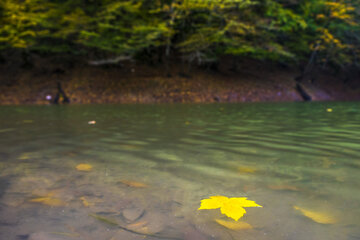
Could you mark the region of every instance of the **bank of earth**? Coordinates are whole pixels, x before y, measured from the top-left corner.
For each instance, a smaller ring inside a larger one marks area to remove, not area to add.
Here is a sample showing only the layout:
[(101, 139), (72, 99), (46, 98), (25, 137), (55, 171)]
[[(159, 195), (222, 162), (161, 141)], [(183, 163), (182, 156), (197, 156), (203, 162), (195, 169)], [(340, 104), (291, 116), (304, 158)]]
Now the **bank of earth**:
[[(358, 73), (336, 73), (330, 70), (318, 70), (304, 76), (297, 82), (301, 73), (298, 69), (274, 63), (264, 62), (248, 61), (241, 63), (234, 69), (230, 62), (222, 61), (215, 69), (211, 67), (201, 67), (180, 63), (149, 65), (132, 62), (103, 66), (92, 66), (85, 63), (69, 64), (53, 63), (43, 60), (30, 67), (14, 67), (8, 63), (0, 65), (0, 105), (25, 104), (52, 104), (59, 92), (58, 83), (71, 104), (110, 103), (177, 103), (246, 102), (258, 102), (303, 101), (304, 97), (296, 86), (298, 83), (313, 101), (339, 101), (360, 100), (360, 79)], [(59, 104), (64, 101), (62, 94), (60, 94)]]

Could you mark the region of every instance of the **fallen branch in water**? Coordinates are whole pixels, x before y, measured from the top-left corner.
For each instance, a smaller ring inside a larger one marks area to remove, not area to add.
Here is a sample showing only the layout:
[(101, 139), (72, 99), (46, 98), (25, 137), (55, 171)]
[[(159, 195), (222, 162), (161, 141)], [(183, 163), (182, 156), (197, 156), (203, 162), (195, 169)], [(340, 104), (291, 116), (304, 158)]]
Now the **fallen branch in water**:
[(303, 100), (304, 101), (311, 101), (312, 99), (312, 97), (310, 95), (299, 82), (297, 82), (295, 88), (298, 93), (299, 93)]

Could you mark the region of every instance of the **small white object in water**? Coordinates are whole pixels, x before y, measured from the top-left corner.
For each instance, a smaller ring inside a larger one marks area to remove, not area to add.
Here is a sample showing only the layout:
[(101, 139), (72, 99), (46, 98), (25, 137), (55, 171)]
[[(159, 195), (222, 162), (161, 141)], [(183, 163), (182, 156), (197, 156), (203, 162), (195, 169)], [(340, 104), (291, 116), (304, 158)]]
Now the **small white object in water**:
[(50, 95), (46, 95), (46, 100), (51, 100), (52, 98), (52, 96)]
[(96, 124), (96, 121), (93, 120), (88, 122), (89, 125), (93, 125)]

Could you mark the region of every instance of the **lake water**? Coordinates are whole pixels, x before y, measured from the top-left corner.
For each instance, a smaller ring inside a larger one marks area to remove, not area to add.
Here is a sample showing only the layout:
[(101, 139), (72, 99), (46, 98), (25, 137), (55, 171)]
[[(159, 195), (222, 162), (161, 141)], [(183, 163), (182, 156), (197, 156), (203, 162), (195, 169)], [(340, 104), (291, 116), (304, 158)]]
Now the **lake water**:
[[(360, 103), (314, 103), (167, 105), (93, 105), (71, 106), (0, 106), (0, 239), (61, 240), (73, 239), (96, 240), (180, 239), (193, 240), (214, 239), (229, 240), (236, 239), (263, 240), (268, 239), (285, 240), (353, 240), (360, 239)], [(237, 222), (220, 213), (220, 209), (198, 210), (201, 200), (211, 196), (246, 197), (264, 207), (246, 207), (247, 213)]]

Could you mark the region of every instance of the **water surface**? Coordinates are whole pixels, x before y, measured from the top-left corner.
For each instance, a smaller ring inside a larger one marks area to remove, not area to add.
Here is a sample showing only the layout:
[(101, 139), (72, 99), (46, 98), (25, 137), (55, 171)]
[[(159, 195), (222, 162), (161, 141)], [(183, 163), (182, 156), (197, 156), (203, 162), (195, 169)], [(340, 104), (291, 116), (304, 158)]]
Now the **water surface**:
[[(145, 105), (22, 106), (0, 106), (0, 239), (52, 239), (116, 240), (125, 239), (185, 239), (189, 240), (216, 239), (283, 240), (340, 239), (353, 240), (360, 238), (360, 103), (283, 103), (275, 104)], [(251, 225), (251, 229), (233, 230), (218, 224), (215, 219), (233, 221), (220, 213), (220, 209), (210, 210), (198, 210), (201, 200), (216, 195), (231, 197), (246, 197), (264, 208), (246, 208), (247, 212), (240, 220)], [(80, 171), (75, 168), (79, 164), (90, 164), (93, 168), (89, 171)]]

